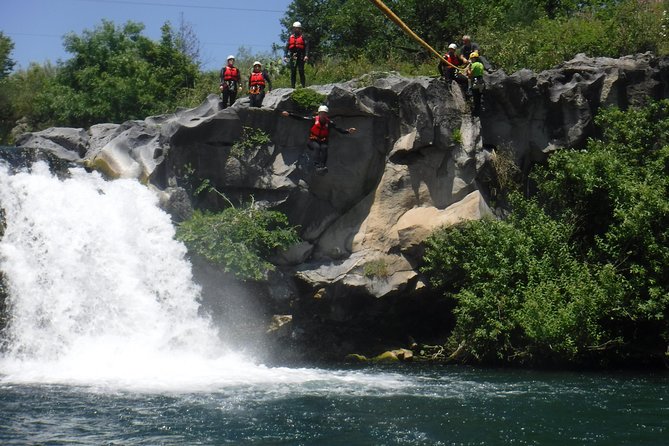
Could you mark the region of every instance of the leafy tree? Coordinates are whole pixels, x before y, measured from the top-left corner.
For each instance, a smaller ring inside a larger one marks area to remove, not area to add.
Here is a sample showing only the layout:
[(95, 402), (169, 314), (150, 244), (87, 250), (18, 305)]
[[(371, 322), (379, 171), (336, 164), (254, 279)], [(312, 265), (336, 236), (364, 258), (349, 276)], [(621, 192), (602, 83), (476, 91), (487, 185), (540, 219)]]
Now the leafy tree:
[[(669, 51), (666, 36), (667, 19), (660, 2), (640, 2), (636, 0), (502, 0), (494, 3), (477, 0), (386, 0), (386, 4), (410, 27), (436, 50), (443, 51), (451, 42), (459, 42), (463, 34), (471, 34), (481, 46), (484, 54), (494, 65), (510, 72), (523, 68), (546, 69), (583, 52), (591, 56), (603, 56), (616, 57), (636, 52), (653, 51), (661, 53)], [(340, 63), (349, 60), (357, 61), (360, 56), (375, 63), (388, 63), (399, 59), (411, 61), (415, 65), (427, 62), (434, 63), (433, 56), (408, 37), (367, 0), (293, 0), (282, 21), (287, 31), (294, 20), (301, 20), (312, 42), (312, 51), (319, 58), (335, 58)]]
[(187, 55), (188, 59), (200, 67), (202, 63), (200, 53), (201, 49), (199, 40), (195, 32), (191, 23), (185, 21), (183, 13), (181, 12), (178, 30), (176, 36), (176, 46), (180, 53)]
[(550, 218), (533, 202), (513, 196), (514, 212), (508, 220), (472, 222), (437, 232), (428, 241), (423, 272), (427, 273), (433, 286), (441, 289), (458, 303), (455, 308), (456, 324), (449, 343), (453, 351), (458, 348), (480, 362), (539, 364), (583, 361), (591, 350), (616, 342), (601, 326), (600, 320), (616, 313), (620, 299), (620, 285), (612, 268), (593, 269), (586, 263), (578, 259), (569, 244), (570, 227)]
[(16, 63), (10, 57), (11, 53), (14, 48), (14, 44), (10, 38), (4, 35), (4, 33), (0, 30), (0, 80), (8, 76), (14, 67)]
[(643, 108), (624, 111), (610, 109), (600, 114), (596, 121), (603, 130), (603, 139), (590, 143), (586, 152), (563, 151), (550, 158), (548, 167), (537, 171), (533, 177), (540, 185), (539, 198), (547, 210), (556, 218), (573, 221), (578, 230), (574, 233), (573, 242), (593, 264), (612, 264), (628, 286), (624, 304), (627, 317), (609, 322), (631, 346), (657, 352), (666, 349), (669, 335), (669, 101), (662, 101)]
[(456, 301), (456, 325), (450, 340), (452, 349), (458, 348), (478, 361), (542, 364), (555, 363), (657, 362), (665, 359), (669, 336), (669, 101), (661, 101), (642, 108), (623, 111), (612, 109), (601, 112), (596, 121), (602, 130), (602, 139), (590, 141), (585, 151), (563, 150), (551, 156), (547, 165), (536, 169), (532, 176), (539, 189), (537, 196), (529, 201), (512, 195), (512, 213), (507, 220), (472, 222), (437, 232), (428, 241), (424, 270), (434, 287)]
[(154, 42), (142, 35), (143, 24), (129, 22), (119, 28), (109, 21), (105, 21), (93, 31), (85, 30), (82, 35), (69, 34), (65, 38), (65, 48), (74, 56), (63, 64), (58, 74), (57, 82), (48, 93), (51, 100), (48, 105), (55, 119), (62, 125), (85, 126), (104, 121), (121, 122), (126, 120), (143, 118), (152, 114), (163, 113), (172, 109), (182, 90), (193, 86), (198, 75), (197, 66), (188, 56), (180, 51), (175, 33), (168, 24), (163, 25), (160, 43)]
[(239, 208), (230, 207), (219, 213), (196, 211), (190, 219), (180, 224), (177, 231), (177, 237), (181, 240), (192, 250), (212, 262), (222, 265), (226, 272), (231, 272), (241, 279), (262, 280), (274, 267), (267, 259), (278, 250), (285, 249), (299, 240), (295, 228), (290, 226), (285, 215), (276, 211), (264, 210), (252, 205)]

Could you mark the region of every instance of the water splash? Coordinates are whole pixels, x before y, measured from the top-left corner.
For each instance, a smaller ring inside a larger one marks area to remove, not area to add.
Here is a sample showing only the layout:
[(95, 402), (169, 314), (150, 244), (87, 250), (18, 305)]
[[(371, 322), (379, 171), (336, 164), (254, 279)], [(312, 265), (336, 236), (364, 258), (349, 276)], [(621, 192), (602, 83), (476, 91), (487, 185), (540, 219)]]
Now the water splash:
[(46, 164), (36, 163), (30, 172), (11, 173), (0, 167), (0, 204), (5, 212), (6, 230), (0, 245), (0, 267), (5, 276), (8, 289), (8, 322), (3, 334), (3, 352), (0, 358), (0, 381), (7, 383), (54, 383), (148, 390), (210, 390), (223, 387), (268, 383), (300, 385), (306, 382), (322, 387), (359, 385), (377, 387), (397, 387), (397, 378), (304, 369), (283, 369), (263, 367), (227, 350), (207, 318), (199, 314), (199, 288), (193, 282), (185, 247), (174, 239), (174, 229), (167, 214), (158, 208), (155, 193), (133, 180), (105, 181), (99, 174), (71, 168), (69, 179), (62, 180), (50, 173)]

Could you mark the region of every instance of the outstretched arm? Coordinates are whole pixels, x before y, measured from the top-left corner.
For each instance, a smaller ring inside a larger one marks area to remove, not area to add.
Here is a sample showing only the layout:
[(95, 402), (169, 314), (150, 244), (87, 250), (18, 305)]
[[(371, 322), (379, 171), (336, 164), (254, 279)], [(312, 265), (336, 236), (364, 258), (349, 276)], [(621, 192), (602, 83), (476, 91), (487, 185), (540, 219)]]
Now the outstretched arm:
[(311, 120), (315, 119), (313, 117), (298, 115), (287, 111), (283, 111), (282, 110), (281, 115), (285, 117), (290, 117), (294, 119), (301, 120)]
[(351, 134), (356, 132), (358, 130), (357, 129), (352, 127), (347, 129), (343, 129), (339, 127), (331, 120), (330, 123), (330, 125), (332, 128), (340, 133), (345, 134)]

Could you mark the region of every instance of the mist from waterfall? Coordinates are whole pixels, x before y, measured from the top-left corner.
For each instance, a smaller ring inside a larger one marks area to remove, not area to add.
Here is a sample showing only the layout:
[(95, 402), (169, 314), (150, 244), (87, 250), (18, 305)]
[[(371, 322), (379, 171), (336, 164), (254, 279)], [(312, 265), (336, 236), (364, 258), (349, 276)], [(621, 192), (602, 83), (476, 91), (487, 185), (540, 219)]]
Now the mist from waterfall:
[(157, 194), (134, 180), (107, 181), (98, 174), (74, 168), (67, 179), (58, 179), (44, 163), (36, 163), (30, 171), (11, 173), (5, 168), (0, 169), (0, 205), (4, 211), (6, 229), (0, 244), (0, 265), (8, 289), (6, 326), (2, 334), (3, 349), (0, 358), (0, 381), (24, 383), (61, 383), (152, 390), (194, 390), (268, 382), (299, 383), (314, 380), (365, 380), (364, 376), (340, 375), (315, 370), (267, 368), (228, 351), (207, 317), (200, 313), (199, 288), (193, 281), (185, 247), (174, 239), (175, 231), (168, 215), (157, 207)]

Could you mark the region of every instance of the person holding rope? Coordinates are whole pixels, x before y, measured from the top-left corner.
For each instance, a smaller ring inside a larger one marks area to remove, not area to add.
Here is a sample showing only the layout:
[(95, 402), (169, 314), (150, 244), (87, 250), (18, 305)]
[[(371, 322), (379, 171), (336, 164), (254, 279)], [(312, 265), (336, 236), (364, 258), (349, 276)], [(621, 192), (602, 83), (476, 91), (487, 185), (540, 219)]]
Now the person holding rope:
[(312, 122), (307, 148), (315, 152), (314, 161), (314, 165), (318, 173), (323, 174), (327, 173), (327, 167), (326, 165), (328, 156), (329, 130), (333, 129), (342, 134), (354, 134), (358, 130), (352, 127), (347, 129), (343, 129), (336, 126), (335, 122), (328, 117), (329, 109), (326, 105), (321, 105), (318, 109), (318, 114), (315, 116), (301, 116), (284, 110), (281, 114), (285, 117), (290, 117), (300, 120), (307, 120)]
[(296, 82), (296, 72), (299, 71), (301, 87), (305, 88), (305, 81), (304, 64), (308, 61), (309, 47), (309, 43), (302, 31), (302, 27), (301, 22), (297, 21), (293, 23), (293, 32), (289, 37), (285, 50), (284, 60), (289, 64), (291, 75), (291, 88), (295, 88)]
[(460, 67), (464, 66), (464, 64), (460, 57), (456, 54), (457, 46), (454, 42), (448, 46), (448, 51), (444, 56), (445, 61), (439, 61), (438, 69), (442, 77), (447, 80), (454, 80), (461, 84), (467, 84), (467, 77), (461, 72)]
[(255, 61), (253, 65), (253, 70), (249, 76), (248, 91), (249, 91), (250, 107), (261, 107), (265, 94), (266, 87), (271, 93), (272, 85), (270, 77), (266, 70), (263, 70), (261, 62)]
[(477, 51), (473, 51), (469, 57), (471, 63), (467, 69), (466, 73), (470, 80), (470, 88), (473, 99), (473, 105), (472, 116), (480, 116), (482, 109), (482, 97), (485, 87), (485, 83), (483, 77), (484, 71), (484, 67), (482, 63), (479, 59), (479, 55)]
[(492, 71), (492, 67), (485, 57), (482, 56), (480, 46), (476, 43), (472, 41), (471, 36), (465, 34), (462, 38), (463, 44), (460, 50), (460, 57), (462, 61), (466, 64), (471, 63), (470, 57), (473, 52), (477, 52), (479, 61), (483, 64), (485, 70), (489, 72)]

